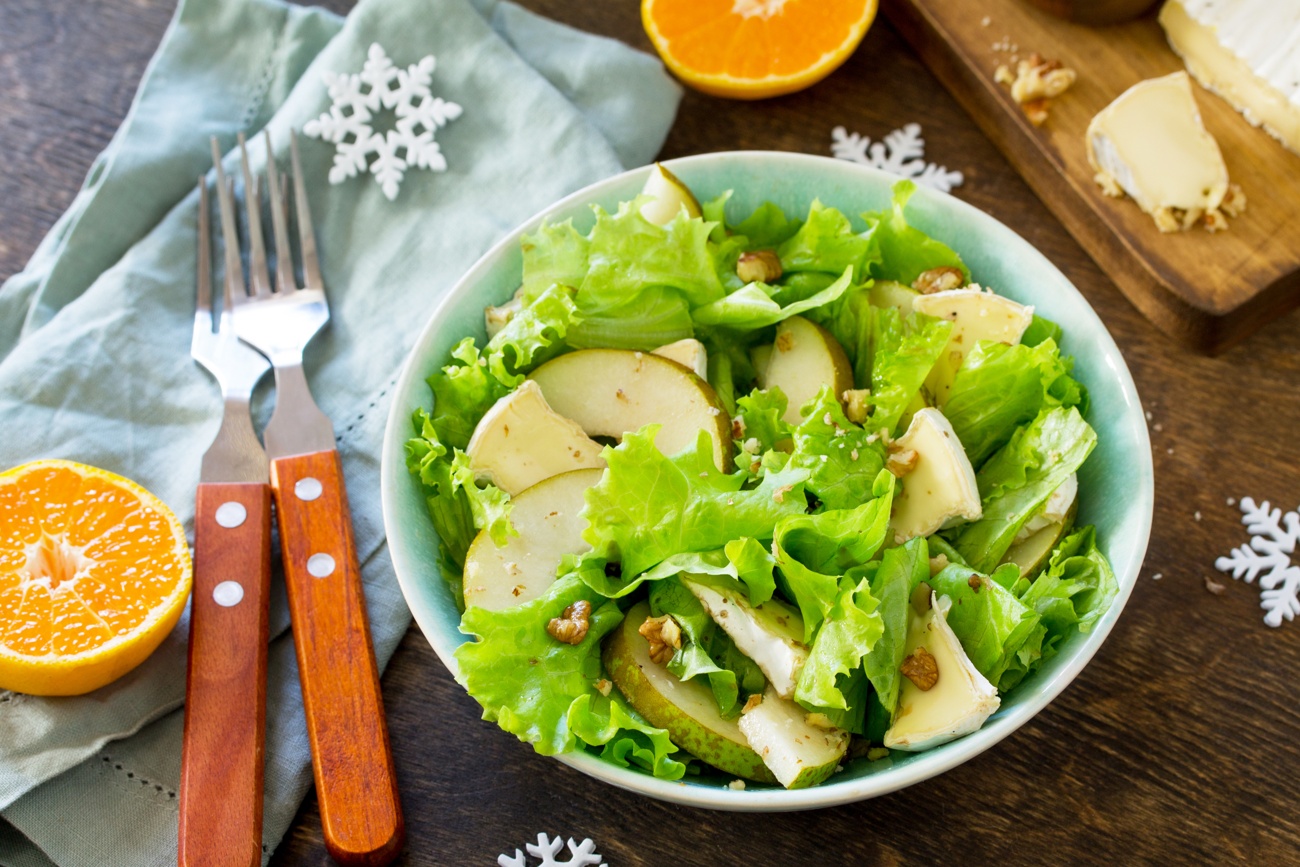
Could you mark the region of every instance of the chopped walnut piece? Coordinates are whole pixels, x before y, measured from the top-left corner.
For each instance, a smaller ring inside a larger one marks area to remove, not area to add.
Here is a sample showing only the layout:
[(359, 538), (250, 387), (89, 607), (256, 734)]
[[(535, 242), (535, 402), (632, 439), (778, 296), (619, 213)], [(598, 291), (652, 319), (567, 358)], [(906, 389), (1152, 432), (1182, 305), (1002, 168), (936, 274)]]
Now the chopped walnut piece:
[(775, 251), (767, 249), (742, 253), (737, 261), (736, 272), (738, 277), (746, 283), (758, 282), (770, 284), (780, 278), (783, 272), (781, 262)]
[(841, 397), (844, 402), (846, 417), (855, 424), (861, 424), (865, 422), (871, 406), (870, 398), (871, 394), (870, 389), (850, 389), (843, 392)]
[(935, 576), (951, 563), (946, 556), (941, 553), (929, 559), (929, 568), (931, 577)]
[(1225, 592), (1226, 588), (1225, 584), (1217, 581), (1208, 576), (1204, 576), (1204, 583), (1206, 590), (1215, 595), (1221, 595)]
[(919, 455), (915, 450), (905, 449), (896, 451), (892, 450), (886, 462), (885, 468), (897, 477), (901, 478), (915, 469), (919, 461)]
[(1062, 65), (1060, 61), (1045, 59), (1036, 52), (1026, 59), (1020, 60), (1013, 75), (1010, 68), (1004, 64), (997, 67), (994, 74), (995, 81), (1010, 86), (1011, 96), (1024, 110), (1029, 120), (1035, 125), (1042, 125), (1047, 119), (1051, 99), (1060, 96), (1076, 81), (1078, 75), (1074, 70)]
[(732, 436), (733, 440), (743, 440), (746, 431), (745, 420), (741, 417), (737, 416), (732, 419)]
[(1011, 85), (1015, 82), (1015, 75), (1010, 66), (1005, 64), (999, 64), (994, 73), (994, 81), (1000, 84)]
[(920, 690), (927, 691), (934, 687), (938, 680), (939, 674), (937, 663), (934, 657), (923, 647), (918, 647), (904, 661), (900, 669), (901, 673), (909, 679)]
[(922, 294), (928, 294), (960, 288), (966, 281), (965, 275), (960, 268), (952, 266), (941, 266), (924, 271), (912, 282), (911, 287)]
[(681, 634), (679, 626), (669, 614), (658, 617), (648, 617), (638, 629), (639, 634), (646, 638), (650, 646), (650, 659), (657, 664), (664, 665), (671, 660), (676, 650), (681, 649)]
[(1042, 99), (1032, 100), (1022, 105), (1022, 108), (1027, 118), (1034, 126), (1042, 126), (1049, 117), (1050, 101), (1043, 97)]
[(611, 694), (613, 686), (612, 682), (603, 678), (597, 680), (594, 684), (597, 691), (602, 695), (607, 697)]
[(967, 582), (969, 587), (975, 592), (978, 593), (983, 585), (983, 580), (978, 574), (972, 573), (969, 577)]
[(761, 693), (754, 693), (749, 696), (741, 711), (742, 716), (758, 707), (763, 702), (763, 697)]
[(1238, 184), (1231, 183), (1223, 199), (1219, 205), (1219, 209), (1229, 217), (1236, 217), (1246, 209), (1246, 194)]
[(591, 603), (586, 600), (579, 600), (566, 607), (559, 618), (552, 618), (547, 624), (547, 632), (558, 641), (566, 644), (575, 645), (581, 643), (586, 636), (589, 628), (589, 618), (591, 611)]

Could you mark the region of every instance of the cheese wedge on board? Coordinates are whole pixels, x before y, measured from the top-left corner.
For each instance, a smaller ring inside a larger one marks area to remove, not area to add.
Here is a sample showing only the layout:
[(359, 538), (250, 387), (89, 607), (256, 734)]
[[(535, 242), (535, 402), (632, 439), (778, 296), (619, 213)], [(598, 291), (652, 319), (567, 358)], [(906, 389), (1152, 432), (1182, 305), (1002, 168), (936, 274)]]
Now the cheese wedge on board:
[(1217, 143), (1203, 125), (1187, 73), (1178, 72), (1163, 77), (1142, 81), (1125, 91), (1093, 118), (1086, 133), (1087, 153), (1098, 183), (1108, 195), (1119, 196), (1126, 193), (1147, 213), (1151, 215), (1162, 233), (1187, 229), (1203, 218), (1210, 230), (1226, 228), (1220, 207), (1235, 215), (1242, 197), (1235, 187), (1230, 193), (1229, 175)]
[(1183, 58), (1188, 70), (1203, 86), (1225, 99), (1255, 126), (1261, 126), (1294, 152), (1300, 154), (1300, 3), (1283, 0), (1167, 0), (1158, 17), (1172, 48)]

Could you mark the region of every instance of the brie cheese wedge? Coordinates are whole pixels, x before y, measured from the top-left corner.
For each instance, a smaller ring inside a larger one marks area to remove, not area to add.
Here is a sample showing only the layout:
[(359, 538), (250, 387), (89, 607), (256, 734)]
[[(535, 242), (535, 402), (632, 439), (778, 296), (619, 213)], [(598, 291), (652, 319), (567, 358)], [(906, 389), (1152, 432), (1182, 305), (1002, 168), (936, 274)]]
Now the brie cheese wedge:
[(975, 520), (982, 516), (982, 505), (972, 465), (951, 425), (939, 410), (927, 407), (916, 412), (905, 434), (893, 443), (899, 451), (911, 450), (916, 453), (915, 466), (902, 477), (902, 492), (895, 497), (891, 518), (895, 538), (900, 544), (914, 537), (931, 535), (953, 519)]
[(953, 325), (949, 340), (926, 381), (926, 386), (934, 397), (936, 405), (942, 407), (947, 401), (955, 375), (966, 355), (980, 339), (1017, 344), (1032, 321), (1034, 308), (982, 289), (976, 283), (963, 288), (918, 295), (912, 301), (914, 311), (951, 321)]
[(976, 731), (1000, 705), (997, 689), (972, 664), (945, 618), (952, 604), (948, 596), (939, 597), (931, 591), (928, 611), (920, 612), (909, 606), (909, 621), (906, 654), (910, 656), (922, 647), (933, 659), (939, 676), (930, 689), (924, 691), (906, 676), (902, 681), (897, 710), (883, 740), (885, 748), (907, 751), (923, 751)]
[[(1142, 81), (1127, 90), (1094, 117), (1086, 132), (1087, 156), (1096, 173), (1095, 179), (1108, 196), (1129, 195), (1143, 211), (1151, 215), (1162, 233), (1187, 229), (1204, 217), (1208, 228), (1217, 229), (1227, 227), (1219, 211), (1230, 191), (1229, 175), (1217, 142), (1203, 125), (1187, 73), (1179, 72), (1159, 78)], [(1225, 208), (1231, 213), (1238, 209), (1236, 190)]]
[(1300, 5), (1276, 0), (1167, 0), (1158, 17), (1172, 48), (1183, 58), (1188, 70), (1203, 86), (1225, 99), (1254, 126), (1261, 126), (1295, 153), (1300, 153)]

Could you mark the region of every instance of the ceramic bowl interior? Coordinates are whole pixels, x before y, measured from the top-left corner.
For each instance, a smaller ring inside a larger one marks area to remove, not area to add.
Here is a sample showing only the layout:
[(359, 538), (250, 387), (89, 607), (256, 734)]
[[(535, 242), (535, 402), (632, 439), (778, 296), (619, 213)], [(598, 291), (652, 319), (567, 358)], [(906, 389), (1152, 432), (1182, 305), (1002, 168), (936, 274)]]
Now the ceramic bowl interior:
[[(752, 785), (738, 792), (725, 787), (732, 777), (714, 774), (672, 783), (614, 766), (582, 752), (561, 756), (561, 761), (611, 784), (650, 796), (688, 805), (730, 810), (798, 810), (851, 802), (890, 792), (940, 773), (988, 749), (1034, 716), (1077, 676), (1110, 632), (1133, 589), (1147, 546), (1153, 511), (1153, 474), (1150, 447), (1142, 407), (1122, 355), (1095, 312), (1061, 272), (1027, 242), (994, 218), (951, 196), (921, 188), (907, 206), (908, 221), (956, 249), (970, 267), (975, 281), (1034, 308), (1064, 327), (1063, 351), (1075, 357), (1075, 374), (1091, 392), (1089, 421), (1098, 432), (1098, 446), (1080, 473), (1079, 524), (1095, 524), (1101, 546), (1110, 559), (1122, 588), (1112, 607), (1089, 634), (1074, 634), (1062, 643), (1059, 653), (1004, 698), (1000, 710), (976, 733), (920, 754), (893, 753), (887, 760), (853, 762), (818, 788), (794, 791)], [(510, 234), (484, 256), (447, 295), (416, 342), (396, 389), (382, 455), (382, 493), (385, 524), (394, 568), (413, 617), (444, 664), (456, 673), (455, 649), (466, 638), (458, 631), (458, 610), (438, 567), (437, 540), (418, 487), (405, 468), (404, 443), (411, 434), (411, 412), (432, 402), (425, 378), (445, 361), (452, 346), (467, 334), (485, 339), (483, 308), (509, 299), (519, 284), (521, 271), (520, 237), (544, 221), (572, 219), (583, 232), (592, 226), (592, 203), (610, 210), (638, 193), (649, 170), (643, 167), (599, 182), (562, 200)], [(888, 206), (895, 177), (876, 170), (828, 158), (776, 152), (727, 152), (685, 158), (665, 163), (703, 200), (732, 189), (728, 215), (743, 215), (764, 201), (773, 201), (791, 215), (804, 214), (814, 197), (851, 215)]]

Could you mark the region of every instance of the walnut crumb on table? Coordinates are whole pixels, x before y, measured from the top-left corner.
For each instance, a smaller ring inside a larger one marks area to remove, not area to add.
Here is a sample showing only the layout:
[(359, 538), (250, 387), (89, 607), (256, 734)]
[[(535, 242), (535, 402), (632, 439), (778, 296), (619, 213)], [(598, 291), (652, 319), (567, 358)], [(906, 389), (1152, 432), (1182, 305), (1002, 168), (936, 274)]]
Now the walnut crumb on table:
[(1047, 119), (1052, 100), (1065, 92), (1076, 81), (1077, 73), (1057, 60), (1044, 58), (1036, 52), (1025, 59), (1019, 61), (1014, 72), (1008, 64), (999, 64), (994, 73), (994, 81), (1009, 86), (1012, 98), (1022, 107), (1030, 121), (1037, 126), (1043, 124)]

